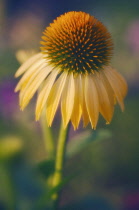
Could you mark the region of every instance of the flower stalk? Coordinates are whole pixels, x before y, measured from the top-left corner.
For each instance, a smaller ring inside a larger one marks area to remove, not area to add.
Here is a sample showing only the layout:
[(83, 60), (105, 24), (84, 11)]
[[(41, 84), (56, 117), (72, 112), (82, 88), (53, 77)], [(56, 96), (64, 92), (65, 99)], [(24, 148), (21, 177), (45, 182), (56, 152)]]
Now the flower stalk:
[[(67, 137), (68, 135), (69, 125), (65, 128), (64, 129), (63, 123), (62, 121), (61, 125), (59, 135), (57, 148), (55, 164), (55, 170), (53, 178), (52, 187), (54, 188), (59, 186), (59, 185), (62, 181), (63, 173), (63, 169), (65, 157), (66, 145)], [(60, 191), (55, 192), (52, 196), (53, 204), (53, 209), (56, 210), (58, 209), (60, 193)]]
[(52, 159), (54, 158), (55, 150), (53, 139), (52, 132), (51, 133), (51, 129), (52, 128), (48, 127), (46, 119), (44, 112), (43, 113), (41, 117), (41, 127), (44, 141), (45, 147), (47, 154), (47, 159)]

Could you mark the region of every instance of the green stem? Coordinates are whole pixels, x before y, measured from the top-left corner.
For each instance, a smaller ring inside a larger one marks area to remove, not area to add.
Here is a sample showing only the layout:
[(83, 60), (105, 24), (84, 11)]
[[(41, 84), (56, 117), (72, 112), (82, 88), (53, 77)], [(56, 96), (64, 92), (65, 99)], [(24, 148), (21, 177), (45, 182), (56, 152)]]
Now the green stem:
[[(66, 143), (69, 127), (68, 125), (65, 129), (63, 126), (63, 123), (61, 123), (61, 125), (58, 141), (56, 157), (55, 166), (55, 170), (53, 178), (53, 187), (56, 187), (61, 183), (63, 174), (63, 170), (65, 155)], [(54, 193), (52, 197), (52, 198), (54, 205), (54, 210), (58, 209), (58, 205), (60, 194), (59, 190), (58, 192)]]
[(54, 153), (55, 151), (53, 139), (51, 129), (52, 128), (48, 127), (46, 119), (44, 112), (41, 117), (41, 125), (43, 136), (44, 141), (46, 150), (48, 157), (48, 159), (53, 159), (54, 157)]
[(1, 178), (6, 185), (6, 190), (7, 200), (6, 204), (7, 208), (5, 209), (9, 210), (13, 210), (16, 209), (16, 192), (14, 184), (11, 170), (10, 165), (8, 165), (5, 163), (6, 164), (1, 164), (0, 167), (2, 174)]

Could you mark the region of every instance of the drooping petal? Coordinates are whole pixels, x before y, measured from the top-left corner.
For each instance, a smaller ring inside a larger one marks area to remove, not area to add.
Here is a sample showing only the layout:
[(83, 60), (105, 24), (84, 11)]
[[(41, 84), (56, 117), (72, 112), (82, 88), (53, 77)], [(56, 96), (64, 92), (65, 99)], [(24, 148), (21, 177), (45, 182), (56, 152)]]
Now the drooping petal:
[(88, 113), (91, 123), (92, 128), (94, 128), (95, 129), (97, 124), (99, 113), (99, 106), (98, 95), (95, 83), (94, 82), (93, 76), (88, 75), (86, 76), (85, 77), (85, 97), (86, 105)]
[(75, 131), (76, 128), (77, 130), (80, 120), (82, 111), (81, 106), (81, 96), (82, 94), (80, 86), (81, 84), (81, 78), (79, 74), (78, 77), (77, 75), (74, 79), (75, 83), (75, 89), (74, 104), (73, 109), (71, 117), (71, 121), (73, 125)]
[(83, 127), (86, 127), (88, 124), (90, 120), (89, 121), (89, 116), (87, 110), (85, 99), (85, 77), (83, 76), (81, 76), (80, 85), (80, 91), (81, 103), (82, 113), (83, 123)]
[(74, 103), (75, 87), (73, 75), (73, 73), (70, 73), (67, 78), (67, 80), (62, 94), (61, 103), (61, 109), (62, 115), (64, 126), (65, 127), (66, 127), (71, 117), (72, 112)]
[(120, 89), (122, 95), (124, 99), (127, 94), (127, 88), (128, 90), (127, 84), (125, 80), (122, 76), (122, 75), (117, 72), (117, 71), (110, 67), (109, 66), (108, 70), (111, 75), (116, 79)]
[[(103, 72), (111, 86), (114, 92), (116, 98), (120, 106), (122, 111), (124, 110), (124, 105), (123, 98), (124, 100), (123, 96), (124, 92), (126, 91), (122, 88), (124, 88), (124, 86), (121, 86), (118, 81), (119, 81), (118, 78), (115, 78), (114, 73), (112, 75), (111, 73), (109, 69), (109, 67), (107, 70), (107, 68), (103, 70)], [(123, 92), (123, 94), (122, 93)]]
[(99, 77), (100, 79), (103, 83), (109, 97), (109, 100), (112, 106), (114, 106), (116, 102), (116, 100), (114, 92), (111, 86), (103, 72), (102, 70), (100, 73), (99, 71)]
[(52, 69), (51, 68), (47, 70), (46, 71), (46, 67), (42, 69), (40, 69), (40, 72), (36, 75), (37, 76), (29, 81), (24, 89), (20, 91), (20, 96), (19, 94), (20, 100), (20, 105), (22, 110), (26, 107), (30, 100), (32, 98), (36, 91), (45, 79)]
[(61, 96), (66, 80), (67, 76), (67, 72), (63, 72), (59, 78), (58, 78), (53, 87), (49, 95), (46, 105), (47, 106), (46, 109), (46, 116), (48, 124), (48, 126), (51, 126), (53, 119), (59, 103)]
[(39, 93), (38, 96), (36, 107), (36, 119), (37, 121), (40, 117), (40, 115), (44, 106), (46, 102), (52, 87), (59, 72), (57, 69), (53, 69), (52, 73), (48, 76), (42, 89)]
[(101, 75), (100, 77), (101, 72), (99, 73), (95, 72), (95, 74), (93, 76), (94, 81), (96, 85), (98, 94), (99, 104), (100, 112), (105, 119), (106, 119), (106, 120), (108, 124), (111, 120), (113, 115), (114, 108), (114, 104), (112, 102), (111, 96), (112, 98), (113, 96), (108, 94), (110, 93), (107, 90), (107, 86), (106, 88), (103, 82)]
[(38, 73), (39, 73), (40, 69), (44, 68), (45, 66), (47, 67), (46, 63), (44, 63), (44, 62), (42, 59), (40, 60), (34, 64), (29, 68), (27, 72), (25, 72), (25, 73), (20, 80), (17, 85), (15, 89), (15, 92), (19, 91), (20, 89), (25, 88), (25, 87), (28, 83), (29, 81), (35, 78)]
[(21, 75), (26, 71), (27, 71), (30, 66), (39, 59), (42, 58), (42, 53), (37, 53), (39, 54), (36, 54), (30, 58), (23, 64), (21, 66), (17, 71), (15, 75), (15, 77), (17, 77)]

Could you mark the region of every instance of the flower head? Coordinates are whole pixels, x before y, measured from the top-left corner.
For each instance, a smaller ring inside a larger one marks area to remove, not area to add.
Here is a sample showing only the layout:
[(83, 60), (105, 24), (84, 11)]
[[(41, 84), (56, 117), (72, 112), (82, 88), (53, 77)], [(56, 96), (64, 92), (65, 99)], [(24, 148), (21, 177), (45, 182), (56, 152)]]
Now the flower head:
[(83, 12), (70, 12), (61, 16), (48, 27), (45, 29), (43, 38), (41, 39), (45, 40), (40, 43), (45, 46), (41, 47), (43, 53), (46, 54), (45, 58), (49, 60), (50, 64), (51, 64), (55, 67), (59, 67), (62, 71), (66, 71), (71, 72), (75, 74), (79, 74), (91, 73), (96, 70), (109, 63), (112, 52), (112, 42), (111, 37), (105, 26), (102, 23), (92, 16)]
[(16, 92), (20, 90), (20, 106), (22, 110), (24, 109), (37, 90), (39, 89), (38, 97), (36, 107), (36, 121), (40, 118), (41, 113), (45, 108), (48, 125), (51, 126), (54, 117), (59, 104), (61, 104), (62, 118), (65, 128), (71, 119), (74, 129), (78, 128), (79, 123), (82, 117), (84, 126), (91, 122), (92, 128), (96, 128), (100, 112), (107, 122), (110, 122), (112, 118), (115, 104), (117, 101), (123, 111), (124, 105), (123, 100), (127, 91), (127, 85), (123, 77), (113, 69), (109, 65), (113, 47), (111, 36), (110, 34), (102, 23), (92, 16), (83, 12), (69, 12), (57, 18), (44, 32), (41, 43), (43, 45), (41, 48), (41, 53), (36, 54), (24, 63), (18, 70), (16, 74), (16, 78), (24, 73), (16, 88)]

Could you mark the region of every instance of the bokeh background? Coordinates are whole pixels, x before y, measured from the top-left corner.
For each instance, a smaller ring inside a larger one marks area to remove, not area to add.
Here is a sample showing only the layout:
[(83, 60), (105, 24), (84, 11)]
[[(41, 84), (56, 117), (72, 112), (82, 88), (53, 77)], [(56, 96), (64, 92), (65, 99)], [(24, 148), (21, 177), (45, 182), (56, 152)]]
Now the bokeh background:
[[(113, 1), (107, 0), (69, 0), (71, 1), (59, 0), (0, 0), (0, 210), (35, 210), (35, 201), (42, 195), (44, 188), (44, 181), (43, 173), (38, 170), (37, 165), (46, 158), (47, 155), (45, 151), (43, 139), (39, 122), (34, 122), (34, 116), (35, 100), (33, 99), (30, 105), (22, 113), (19, 109), (18, 102), (18, 94), (13, 93), (17, 81), (14, 77), (15, 72), (20, 65), (16, 57), (17, 51), (22, 50), (33, 50), (38, 51), (40, 46), (40, 38), (45, 27), (58, 16), (69, 11), (82, 11), (90, 13), (103, 22), (111, 33), (114, 43), (114, 55), (112, 59), (112, 64), (126, 79), (128, 83), (129, 89), (125, 102), (125, 110), (123, 114), (117, 105), (111, 125), (106, 125), (103, 119), (99, 119), (99, 124), (97, 128), (100, 132), (98, 140), (93, 141), (87, 146), (68, 159), (65, 168), (65, 175), (76, 173), (77, 175), (64, 187), (61, 203), (61, 209), (74, 210), (138, 210), (139, 208), (139, 105), (139, 7), (139, 0), (133, 0), (132, 1), (122, 0)], [(55, 132), (57, 132), (60, 115), (58, 115), (53, 126)], [(71, 128), (70, 135), (73, 139), (75, 134)], [(90, 132), (90, 127), (87, 127), (86, 132)], [(85, 138), (89, 133), (84, 133)]]

